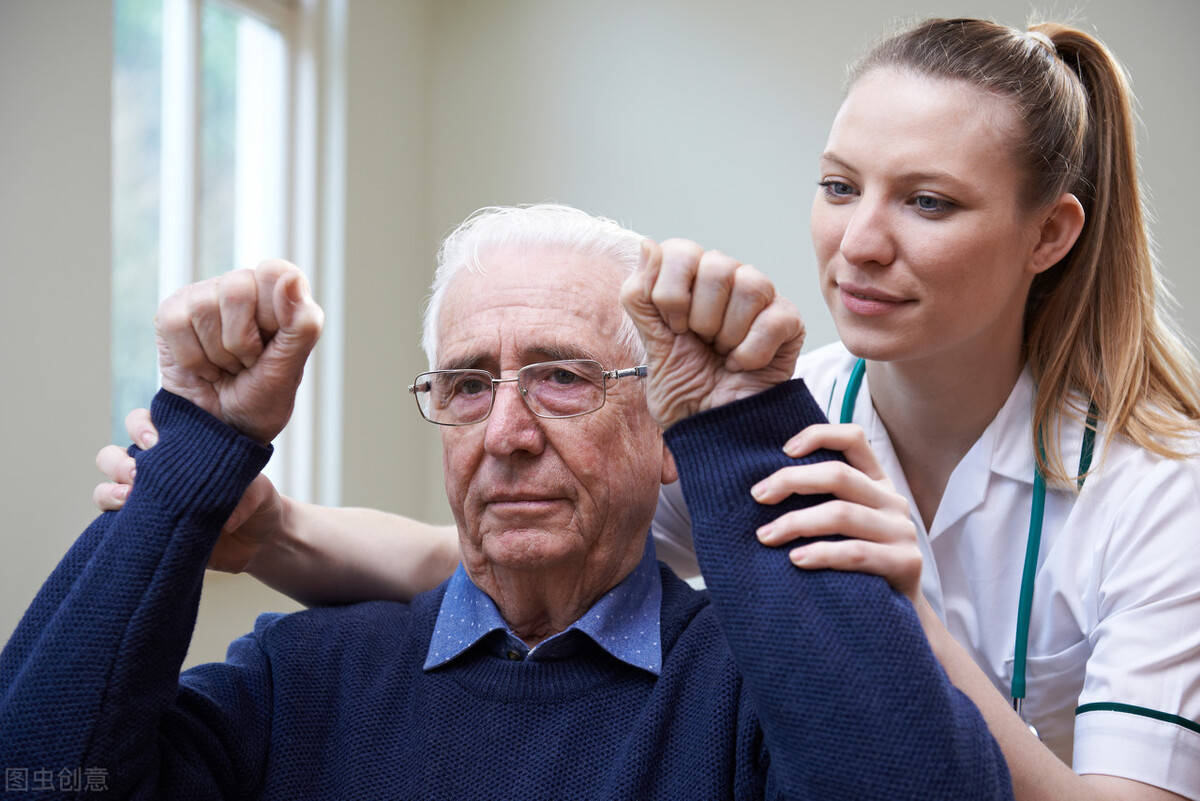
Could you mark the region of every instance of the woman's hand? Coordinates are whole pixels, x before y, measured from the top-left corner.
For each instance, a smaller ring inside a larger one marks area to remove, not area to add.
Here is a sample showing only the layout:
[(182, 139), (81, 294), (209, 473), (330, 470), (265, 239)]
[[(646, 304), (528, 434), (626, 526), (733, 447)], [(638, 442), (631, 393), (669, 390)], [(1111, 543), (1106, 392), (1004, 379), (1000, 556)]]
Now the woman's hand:
[(846, 540), (809, 542), (790, 551), (790, 560), (801, 569), (830, 569), (878, 574), (916, 605), (919, 599), (922, 559), (907, 500), (898, 493), (885, 475), (860, 426), (849, 424), (824, 424), (807, 427), (784, 445), (784, 452), (797, 458), (822, 448), (842, 452), (847, 460), (785, 467), (753, 486), (752, 495), (760, 504), (776, 504), (793, 494), (830, 494), (836, 498), (809, 508), (788, 512), (757, 531), (761, 543), (772, 546), (832, 534), (845, 535)]
[[(223, 527), (208, 564), (208, 568), (233, 573), (242, 572), (263, 547), (277, 537), (283, 526), (284, 505), (281, 497), (267, 477), (261, 473), (251, 483)], [(135, 461), (121, 446), (107, 445), (98, 452), (96, 461), (99, 468), (110, 480), (97, 485), (93, 492), (93, 501), (103, 512), (123, 508), (137, 475)], [(158, 436), (147, 409), (134, 409), (126, 418), (125, 423), (131, 440), (145, 451), (157, 444)]]

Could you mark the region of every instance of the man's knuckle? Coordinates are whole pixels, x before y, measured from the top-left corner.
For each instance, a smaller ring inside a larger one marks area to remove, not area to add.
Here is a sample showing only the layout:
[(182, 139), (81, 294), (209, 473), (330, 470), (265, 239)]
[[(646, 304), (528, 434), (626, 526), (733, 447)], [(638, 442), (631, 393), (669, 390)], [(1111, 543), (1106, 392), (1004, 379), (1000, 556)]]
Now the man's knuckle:
[(738, 265), (735, 276), (736, 287), (739, 293), (745, 297), (754, 301), (765, 309), (777, 298), (774, 285), (769, 278), (751, 265)]

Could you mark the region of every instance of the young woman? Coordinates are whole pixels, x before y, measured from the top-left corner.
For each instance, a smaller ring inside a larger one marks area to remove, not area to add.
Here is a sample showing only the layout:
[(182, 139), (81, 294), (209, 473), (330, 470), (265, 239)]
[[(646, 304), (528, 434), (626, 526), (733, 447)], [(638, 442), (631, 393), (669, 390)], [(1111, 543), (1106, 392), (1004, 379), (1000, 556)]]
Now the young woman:
[[(1048, 23), (1023, 32), (979, 20), (932, 20), (882, 42), (858, 65), (821, 160), (811, 223), (823, 291), (843, 341), (803, 357), (797, 371), (836, 423), (803, 430), (784, 449), (796, 456), (822, 446), (844, 450), (850, 469), (789, 468), (763, 480), (754, 496), (767, 504), (797, 492), (832, 492), (838, 500), (781, 518), (758, 533), (764, 543), (778, 545), (836, 531), (850, 537), (793, 549), (793, 561), (802, 569), (857, 569), (882, 575), (914, 601), (933, 649), (952, 679), (982, 710), (1007, 757), (1018, 799), (1200, 798), (1200, 434), (1200, 372), (1163, 319), (1138, 194), (1130, 96), (1121, 69), (1100, 42), (1076, 30)], [(440, 582), (455, 561), (453, 534), (366, 510), (326, 510), (280, 499), (263, 479), (230, 523), (216, 558), (227, 568), (246, 569), (306, 600), (347, 600), (345, 586), (369, 596), (401, 597)], [(686, 313), (712, 277), (705, 255), (664, 268), (663, 310)], [(680, 497), (667, 489), (655, 521), (659, 555), (688, 572), (688, 521)], [(124, 479), (129, 464), (118, 450), (106, 449), (100, 461), (111, 477)], [(878, 525), (880, 508), (910, 507), (912, 526)], [(96, 498), (106, 508), (120, 504), (113, 485), (100, 485)], [(151, 430), (143, 415), (132, 416), (131, 433)]]

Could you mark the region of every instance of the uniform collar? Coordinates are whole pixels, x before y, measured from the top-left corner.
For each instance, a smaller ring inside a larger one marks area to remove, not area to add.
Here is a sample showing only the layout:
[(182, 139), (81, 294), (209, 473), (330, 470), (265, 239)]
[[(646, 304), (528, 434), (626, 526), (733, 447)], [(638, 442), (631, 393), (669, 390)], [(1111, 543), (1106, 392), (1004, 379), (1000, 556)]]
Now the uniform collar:
[(523, 658), (535, 661), (562, 658), (575, 652), (579, 635), (585, 635), (616, 659), (656, 675), (661, 673), (662, 660), (660, 630), (662, 587), (652, 539), (648, 537), (642, 559), (629, 575), (606, 593), (580, 618), (567, 629), (528, 649), (508, 628), (492, 599), (472, 582), (461, 563), (448, 582), (423, 668), (428, 671), (446, 664), (495, 632), (504, 632), (504, 637), (497, 636), (500, 647), (514, 658)]
[[(1002, 407), (954, 469), (928, 535), (932, 539), (975, 509), (985, 500), (988, 490), (989, 475), (996, 474), (1029, 484), (1033, 482), (1035, 460), (1032, 442), (1032, 411), (1034, 384), (1030, 370), (1026, 364)], [(865, 376), (855, 406), (855, 418), (863, 427), (872, 446), (885, 464), (892, 464), (895, 476), (903, 477), (889, 437), (870, 400), (869, 381)], [(905, 483), (893, 477), (898, 489), (912, 497)], [(854, 360), (852, 356), (848, 363), (852, 367)], [(913, 517), (918, 517), (914, 506)], [(843, 372), (848, 376), (848, 366)]]
[(1032, 421), (1035, 384), (1027, 364), (1022, 370), (1007, 400), (988, 427), (983, 436), (991, 436), (992, 443), (991, 464), (992, 471), (1005, 477), (1032, 485), (1036, 460), (1033, 442)]

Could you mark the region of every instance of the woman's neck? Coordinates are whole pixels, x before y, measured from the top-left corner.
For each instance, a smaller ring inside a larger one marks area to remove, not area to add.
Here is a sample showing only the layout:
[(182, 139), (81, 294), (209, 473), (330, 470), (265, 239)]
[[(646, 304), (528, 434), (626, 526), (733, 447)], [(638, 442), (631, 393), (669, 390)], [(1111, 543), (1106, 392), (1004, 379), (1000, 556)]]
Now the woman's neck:
[(1017, 350), (1010, 358), (964, 359), (937, 357), (921, 361), (889, 362), (867, 362), (867, 374), (872, 402), (886, 429), (926, 529), (931, 526), (951, 473), (994, 418), (1009, 396), (1023, 366)]

